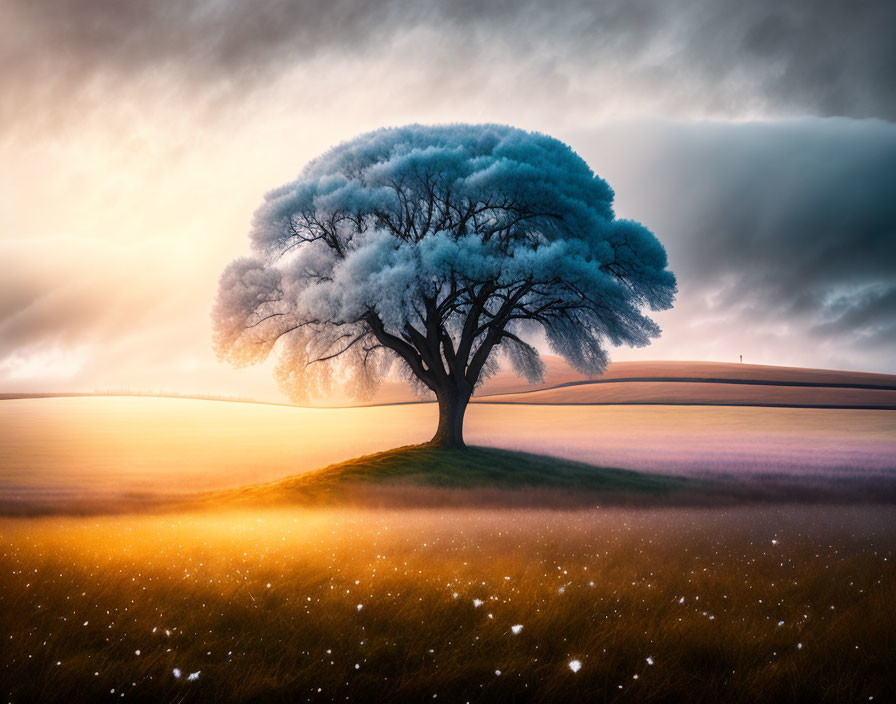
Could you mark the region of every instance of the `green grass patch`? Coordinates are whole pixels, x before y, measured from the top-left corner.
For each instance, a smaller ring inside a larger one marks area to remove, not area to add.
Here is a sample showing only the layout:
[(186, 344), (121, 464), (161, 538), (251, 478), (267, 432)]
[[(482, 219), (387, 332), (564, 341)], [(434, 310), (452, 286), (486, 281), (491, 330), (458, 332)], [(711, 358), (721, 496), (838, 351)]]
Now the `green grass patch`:
[(686, 478), (601, 467), (559, 458), (491, 448), (473, 447), (462, 449), (446, 449), (424, 445), (399, 448), (357, 458), (312, 472), (273, 483), (249, 487), (224, 494), (221, 498), (252, 500), (287, 500), (335, 495), (350, 487), (377, 485), (387, 487), (423, 487), (467, 490), (480, 488), (503, 489), (552, 489), (581, 492), (620, 492), (644, 495), (663, 495), (678, 490), (695, 488), (700, 482)]

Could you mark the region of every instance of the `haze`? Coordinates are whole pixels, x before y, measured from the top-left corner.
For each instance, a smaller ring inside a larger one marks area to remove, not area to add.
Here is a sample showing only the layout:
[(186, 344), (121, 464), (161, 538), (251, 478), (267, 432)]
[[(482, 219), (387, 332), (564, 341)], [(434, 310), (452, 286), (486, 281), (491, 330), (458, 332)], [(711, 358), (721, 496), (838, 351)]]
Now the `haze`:
[(641, 220), (665, 243), (681, 288), (675, 309), (657, 317), (665, 335), (648, 349), (611, 351), (614, 359), (718, 360), (874, 371), (896, 373), (892, 347), (896, 339), (896, 134), (893, 83), (896, 54), (888, 29), (896, 24), (893, 3), (871, 2), (856, 8), (798, 2), (779, 9), (777, 3), (609, 3), (597, 8), (572, 0), (552, 4), (550, 13), (534, 4), (339, 3), (219, 2), (165, 5), (84, 0), (65, 4), (4, 0), (0, 5), (0, 54), (9, 68), (0, 78), (0, 257), (0, 391), (141, 389), (281, 398), (266, 367), (235, 371), (213, 359), (208, 316), (218, 277), (225, 264), (246, 250), (248, 223), (264, 192), (294, 177), (305, 162), (328, 147), (374, 127), (415, 122), (494, 121), (547, 132), (571, 144), (616, 191), (618, 215)]

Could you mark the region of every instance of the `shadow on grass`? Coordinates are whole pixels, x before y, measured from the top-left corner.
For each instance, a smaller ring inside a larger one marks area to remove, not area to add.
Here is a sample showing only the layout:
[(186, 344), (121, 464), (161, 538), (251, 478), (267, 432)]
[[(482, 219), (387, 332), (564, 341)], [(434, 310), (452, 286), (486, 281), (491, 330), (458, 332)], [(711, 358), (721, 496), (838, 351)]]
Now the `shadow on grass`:
[(555, 457), (483, 447), (448, 449), (418, 444), (369, 455), (282, 480), (230, 490), (187, 495), (135, 494), (106, 499), (74, 498), (67, 500), (20, 502), (0, 500), (0, 515), (17, 516), (57, 514), (80, 515), (226, 509), (236, 507), (343, 505), (374, 508), (489, 507), (502, 508), (592, 508), (596, 506), (717, 507), (756, 504), (896, 504), (896, 479), (887, 476), (865, 477), (796, 476), (792, 475), (685, 477), (602, 467)]

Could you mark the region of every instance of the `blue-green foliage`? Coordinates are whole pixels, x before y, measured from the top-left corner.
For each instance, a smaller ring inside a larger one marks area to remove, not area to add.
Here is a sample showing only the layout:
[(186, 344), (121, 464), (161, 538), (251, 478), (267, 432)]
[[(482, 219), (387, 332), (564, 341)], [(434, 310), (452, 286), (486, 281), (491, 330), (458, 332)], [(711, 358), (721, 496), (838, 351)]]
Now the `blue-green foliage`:
[[(614, 219), (612, 189), (567, 145), (548, 136), (501, 125), (411, 126), (378, 130), (342, 144), (308, 164), (296, 180), (268, 194), (255, 215), (251, 238), (254, 256), (234, 262), (223, 274), (214, 316), (218, 354), (236, 363), (256, 362), (277, 348), (279, 359), (277, 375), (284, 389), (296, 398), (328, 389), (335, 370), (359, 395), (371, 392), (396, 359), (419, 381), (420, 373), (371, 331), (371, 319), (380, 322), (387, 333), (414, 345), (413, 329), (424, 335), (433, 322), (452, 340), (437, 354), (448, 372), (474, 374), (473, 385), (495, 370), (499, 352), (530, 380), (539, 379), (543, 369), (537, 351), (523, 340), (527, 333), (540, 327), (552, 349), (584, 373), (599, 373), (608, 362), (604, 344), (646, 345), (660, 330), (641, 310), (670, 308), (676, 288), (663, 247), (650, 231), (635, 221)], [(450, 356), (463, 345), (464, 323), (477, 314), (477, 331), (468, 358), (459, 363)], [(473, 359), (480, 348), (488, 361), (476, 368)]]

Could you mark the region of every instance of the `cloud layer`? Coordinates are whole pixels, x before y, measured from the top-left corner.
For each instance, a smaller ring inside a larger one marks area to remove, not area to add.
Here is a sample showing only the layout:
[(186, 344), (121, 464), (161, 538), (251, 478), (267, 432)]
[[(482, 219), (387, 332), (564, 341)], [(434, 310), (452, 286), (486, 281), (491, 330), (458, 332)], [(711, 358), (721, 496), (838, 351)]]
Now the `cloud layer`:
[(668, 316), (667, 331), (688, 316), (685, 328), (702, 320), (720, 320), (726, 331), (752, 331), (755, 336), (767, 335), (774, 345), (753, 340), (752, 351), (769, 345), (796, 362), (817, 357), (822, 349), (833, 364), (851, 366), (860, 361), (875, 368), (893, 368), (887, 360), (896, 338), (896, 183), (896, 127), (891, 122), (805, 119), (775, 124), (628, 125), (607, 130), (596, 138), (593, 162), (599, 163), (600, 151), (630, 158), (615, 181), (622, 207), (654, 228), (669, 250), (671, 263), (679, 278), (681, 291), (678, 314)]
[[(710, 123), (630, 122), (556, 134), (571, 144), (616, 190), (618, 215), (643, 221), (666, 246), (681, 289), (674, 310), (656, 315), (664, 336), (646, 349), (612, 351), (613, 359), (704, 359), (735, 361), (740, 353), (750, 362), (895, 371), (891, 350), (896, 339), (896, 211), (896, 126), (885, 122), (811, 118), (780, 123)], [(29, 181), (7, 205), (7, 220), (21, 223), (23, 235), (0, 241), (0, 254), (10, 274), (0, 281), (0, 389), (137, 387), (209, 391), (277, 397), (266, 369), (232, 370), (215, 362), (211, 349), (208, 315), (218, 276), (229, 260), (248, 251), (248, 221), (263, 192), (292, 174), (314, 151), (294, 149), (277, 158), (262, 153), (248, 159), (246, 149), (260, 150), (252, 130), (228, 134), (226, 140), (198, 141), (189, 156), (179, 155), (179, 138), (167, 149), (133, 153), (112, 188), (104, 182), (109, 160), (100, 158), (92, 168), (48, 159), (46, 170), (61, 169), (52, 179)], [(268, 120), (266, 149), (276, 153), (294, 122)], [(42, 216), (48, 202), (53, 218)]]
[(222, 368), (211, 352), (208, 313), (219, 275), (228, 261), (246, 252), (249, 219), (267, 189), (293, 179), (305, 162), (338, 142), (379, 126), (419, 122), (498, 122), (544, 131), (568, 142), (616, 189), (619, 215), (643, 221), (667, 247), (681, 290), (675, 309), (657, 316), (665, 336), (644, 351), (615, 350), (613, 358), (717, 359), (852, 368), (895, 372), (896, 312), (896, 41), (896, 4), (889, 2), (686, 0), (582, 0), (473, 2), (322, 0), (304, 1), (0, 0), (0, 130), (0, 391), (124, 386), (276, 396), (268, 371)]
[(96, 103), (118, 82), (171, 81), (175, 95), (203, 93), (217, 105), (267, 87), (297, 71), (320, 72), (341, 63), (360, 74), (369, 73), (371, 62), (408, 75), (406, 80), (377, 86), (398, 101), (410, 86), (430, 102), (463, 94), (485, 98), (508, 92), (519, 108), (534, 97), (561, 99), (572, 112), (716, 117), (812, 115), (896, 118), (896, 44), (892, 40), (896, 6), (887, 0), (846, 3), (835, 0), (754, 0), (613, 0), (597, 3), (588, 0), (520, 1), (354, 0), (174, 0), (170, 2), (98, 0), (3, 0), (0, 28), (0, 58), (8, 68), (0, 79), (0, 116), (8, 118), (24, 105)]

